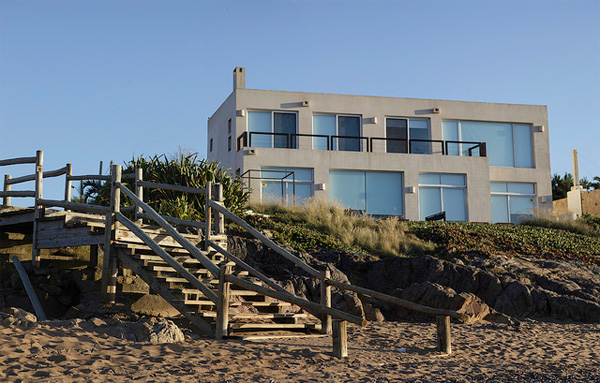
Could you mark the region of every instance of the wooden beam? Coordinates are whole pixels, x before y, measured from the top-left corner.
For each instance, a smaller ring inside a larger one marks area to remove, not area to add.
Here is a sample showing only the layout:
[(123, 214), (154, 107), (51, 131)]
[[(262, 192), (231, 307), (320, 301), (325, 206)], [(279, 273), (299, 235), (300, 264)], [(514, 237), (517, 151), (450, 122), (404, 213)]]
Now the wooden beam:
[(67, 179), (73, 181), (97, 180), (102, 181), (110, 181), (112, 176), (108, 175), (70, 175), (72, 176), (67, 176)]
[(365, 295), (410, 309), (434, 315), (438, 315), (449, 316), (463, 321), (465, 314), (462, 314), (455, 311), (435, 308), (422, 305), (411, 302), (385, 294), (372, 290), (356, 286), (338, 282), (328, 279), (326, 283), (337, 288), (353, 291)]
[(336, 309), (327, 307), (295, 296), (290, 293), (286, 292), (275, 291), (255, 284), (231, 275), (227, 275), (226, 280), (242, 288), (275, 298), (284, 301), (292, 303), (304, 308), (321, 313), (325, 313), (330, 315), (335, 318), (346, 320), (364, 327), (368, 323), (365, 319), (352, 315)]
[(451, 345), (450, 319), (449, 316), (436, 316), (437, 338), (437, 350), (449, 354), (452, 352)]
[(68, 210), (81, 211), (88, 213), (97, 214), (105, 214), (110, 211), (110, 208), (105, 206), (86, 204), (82, 203), (70, 202), (58, 200), (41, 199), (38, 201), (39, 205), (50, 207), (61, 207)]
[(22, 265), (17, 256), (13, 256), (12, 261), (22, 281), (28, 296), (39, 320), (42, 321), (48, 320), (41, 305), (39, 300), (25, 270)]
[[(204, 230), (206, 226), (205, 222), (200, 222), (181, 219), (179, 218), (162, 215), (161, 217), (162, 217), (168, 222), (173, 224), (199, 228)], [(151, 219), (151, 216), (147, 214), (143, 213), (138, 213), (136, 217), (141, 218)]]
[[(329, 268), (322, 271), (320, 285), (320, 291), (321, 295), (320, 300), (321, 305), (328, 307), (331, 307), (331, 286), (326, 283), (326, 280), (331, 277)], [(332, 327), (331, 316), (327, 314), (322, 314), (321, 317), (322, 326), (321, 327), (321, 332), (325, 334), (330, 334), (332, 331)]]
[(35, 163), (36, 163), (36, 159), (37, 157), (33, 156), (35, 157), (26, 157), (14, 158), (2, 160), (0, 160), (0, 166), (4, 166), (20, 164)]
[(177, 185), (164, 184), (145, 181), (142, 181), (137, 183), (138, 186), (166, 190), (176, 191), (195, 194), (206, 194), (206, 189), (189, 187)]
[(235, 223), (239, 225), (249, 232), (255, 237), (282, 256), (296, 265), (311, 275), (316, 278), (320, 278), (320, 272), (305, 263), (300, 259), (282, 248), (269, 239), (242, 219), (225, 208), (226, 207), (221, 206), (213, 201), (210, 201), (210, 206), (230, 219)]
[(12, 191), (11, 190), (11, 186), (9, 182), (7, 182), (11, 180), (12, 176), (8, 174), (4, 174), (4, 188), (3, 190), (4, 192), (2, 196), (3, 198), (3, 205), (6, 206), (10, 206), (11, 204), (11, 200), (10, 196), (9, 196), (4, 193)]
[(338, 358), (344, 358), (348, 356), (347, 335), (347, 322), (343, 320), (335, 319), (332, 324), (332, 331), (333, 355)]
[(228, 335), (229, 313), (230, 289), (230, 283), (226, 281), (226, 275), (231, 274), (231, 266), (223, 264), (220, 268), (218, 291), (217, 311), (216, 326), (216, 340), (222, 340)]
[[(66, 174), (68, 168), (64, 167), (62, 168), (50, 171), (43, 172), (43, 178), (47, 178), (60, 176), (61, 175)], [(30, 175), (23, 176), (16, 178), (14, 178), (10, 180), (10, 184), (16, 184), (30, 181), (34, 181), (36, 178), (36, 174), (32, 174)]]
[(43, 192), (43, 151), (37, 151), (36, 154), (35, 183), (35, 193), (34, 214), (32, 238), (32, 264), (35, 268), (40, 266), (40, 252), (37, 246), (37, 222), (41, 217), (42, 219), (43, 209), (39, 204), (39, 202), (42, 198)]
[(8, 185), (9, 190), (1, 192), (0, 191), (0, 196), (2, 197), (9, 198), (9, 202), (8, 204), (4, 203), (8, 206), (10, 205), (10, 197), (35, 197), (36, 195), (35, 191), (11, 191), (10, 189), (10, 185)]

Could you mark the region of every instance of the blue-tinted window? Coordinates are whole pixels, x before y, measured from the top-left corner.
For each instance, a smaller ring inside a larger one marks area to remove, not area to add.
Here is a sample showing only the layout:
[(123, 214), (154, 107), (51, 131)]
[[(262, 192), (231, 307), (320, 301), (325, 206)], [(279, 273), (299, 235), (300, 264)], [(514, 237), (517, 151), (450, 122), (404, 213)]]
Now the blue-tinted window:
[(261, 198), (263, 202), (275, 203), (287, 205), (301, 204), (309, 198), (313, 196), (313, 169), (307, 168), (286, 168), (270, 167), (261, 169)]
[[(313, 134), (318, 135), (324, 135), (329, 136), (327, 137), (313, 137), (313, 150), (327, 150), (328, 146), (329, 137), (335, 135), (336, 135), (336, 117), (333, 115), (313, 115)], [(336, 150), (333, 147), (332, 150)]]
[(336, 200), (342, 204), (347, 208), (353, 210), (363, 211), (370, 215), (403, 215), (403, 178), (402, 173), (396, 172), (330, 170), (330, 200)]
[(427, 216), (445, 212), (447, 221), (467, 221), (466, 204), (466, 178), (464, 174), (428, 173), (421, 173), (419, 176), (419, 199), (420, 219), (424, 221)]
[(535, 213), (535, 184), (531, 183), (518, 183), (496, 182), (490, 182), (492, 214), (492, 223), (513, 223), (518, 224), (525, 218)]
[(249, 145), (253, 147), (276, 148), (297, 148), (296, 139), (290, 135), (297, 133), (297, 117), (296, 113), (284, 112), (258, 111), (248, 111), (248, 131), (250, 135), (250, 140)]

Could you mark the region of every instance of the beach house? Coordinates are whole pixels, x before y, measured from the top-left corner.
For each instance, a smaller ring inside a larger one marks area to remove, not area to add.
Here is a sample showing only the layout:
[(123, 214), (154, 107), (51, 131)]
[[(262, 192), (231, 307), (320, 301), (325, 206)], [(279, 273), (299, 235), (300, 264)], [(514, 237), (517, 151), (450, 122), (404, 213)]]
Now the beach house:
[(253, 191), (253, 201), (272, 201), (288, 205), (299, 204), (311, 197), (337, 200), (348, 209), (376, 216), (398, 216), (403, 219), (420, 220), (432, 217), (454, 221), (518, 223), (525, 215), (552, 209), (547, 111), (546, 106), (316, 93), (245, 89), (245, 67), (235, 67), (233, 74), (233, 91), (209, 119), (207, 156), (244, 179)]

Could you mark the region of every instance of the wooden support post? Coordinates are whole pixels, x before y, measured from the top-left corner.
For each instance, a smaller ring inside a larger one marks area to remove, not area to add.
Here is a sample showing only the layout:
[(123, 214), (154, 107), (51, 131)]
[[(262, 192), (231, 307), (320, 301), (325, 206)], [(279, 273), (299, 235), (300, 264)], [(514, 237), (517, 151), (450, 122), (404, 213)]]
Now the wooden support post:
[[(12, 180), (12, 176), (7, 174), (4, 177), (4, 186), (3, 190), (6, 192), (12, 191), (11, 190), (12, 185), (8, 183), (11, 178)], [(7, 206), (11, 206), (11, 197), (6, 196), (6, 197), (3, 198), (3, 205)]]
[(210, 202), (212, 198), (212, 185), (211, 181), (206, 180), (206, 192), (205, 196), (206, 200), (205, 213), (206, 226), (205, 233), (205, 250), (208, 251), (209, 247), (209, 241), (211, 240), (212, 218), (212, 214)]
[(90, 245), (90, 260), (87, 268), (88, 280), (94, 280), (95, 276), (96, 269), (98, 265), (98, 259), (99, 245)]
[[(143, 169), (139, 167), (135, 169), (135, 189), (136, 195), (139, 199), (143, 201), (143, 187), (140, 185), (138, 185), (138, 182), (143, 181)], [(136, 204), (135, 215), (135, 223), (140, 226), (142, 225), (142, 219), (138, 216), (143, 212), (141, 206), (140, 206)]]
[(72, 198), (72, 182), (69, 177), (72, 176), (72, 164), (66, 164), (66, 175), (65, 180), (66, 178), (65, 185), (65, 201), (67, 202), (71, 202)]
[(343, 358), (348, 356), (347, 341), (347, 322), (343, 320), (335, 319), (332, 323), (333, 353), (334, 357)]
[(110, 265), (110, 269), (109, 282), (107, 294), (107, 303), (115, 303), (116, 295), (117, 283), (118, 269), (117, 264), (118, 266), (118, 258), (116, 252), (119, 251), (123, 251), (113, 247), (111, 251)]
[[(221, 235), (225, 233), (224, 220), (224, 215), (218, 211), (215, 215), (215, 230), (217, 235)], [(219, 203), (221, 206), (225, 206), (223, 204), (224, 197), (223, 199), (223, 185), (217, 182), (214, 186), (214, 194), (215, 202)]]
[(223, 340), (228, 334), (229, 307), (230, 289), (230, 283), (226, 281), (226, 275), (231, 274), (231, 267), (223, 264), (220, 268), (218, 291), (217, 310), (216, 333), (216, 340)]
[[(326, 270), (321, 271), (321, 276), (320, 289), (321, 295), (320, 302), (322, 306), (331, 307), (331, 286), (326, 283), (326, 279), (330, 279), (330, 273), (329, 269), (324, 269)], [(326, 314), (322, 314), (321, 319), (322, 324), (321, 328), (321, 332), (325, 334), (330, 334), (332, 331), (332, 319), (330, 315)]]
[(32, 264), (35, 268), (40, 266), (40, 251), (37, 247), (37, 222), (43, 213), (43, 207), (38, 204), (38, 201), (43, 198), (43, 151), (36, 151), (35, 183), (35, 190), (34, 213), (32, 241)]
[(47, 318), (42, 307), (33, 287), (25, 270), (19, 260), (17, 256), (13, 256), (12, 261), (23, 283), (23, 285), (35, 311), (37, 316), (40, 321), (44, 321), (48, 319)]
[[(111, 300), (111, 294), (113, 283), (112, 279), (113, 271), (112, 269), (111, 258), (115, 258), (116, 262), (116, 254), (112, 254), (115, 250), (112, 243), (114, 237), (113, 232), (117, 229), (119, 224), (114, 217), (114, 213), (120, 211), (120, 190), (117, 190), (116, 183), (121, 183), (121, 174), (122, 170), (120, 165), (111, 165), (111, 188), (110, 213), (106, 214), (105, 230), (104, 245), (103, 266), (101, 287), (104, 303), (114, 303), (114, 295)], [(116, 274), (115, 278), (114, 282), (116, 282)]]
[(452, 352), (451, 347), (450, 316), (436, 316), (437, 334), (437, 350), (449, 354)]

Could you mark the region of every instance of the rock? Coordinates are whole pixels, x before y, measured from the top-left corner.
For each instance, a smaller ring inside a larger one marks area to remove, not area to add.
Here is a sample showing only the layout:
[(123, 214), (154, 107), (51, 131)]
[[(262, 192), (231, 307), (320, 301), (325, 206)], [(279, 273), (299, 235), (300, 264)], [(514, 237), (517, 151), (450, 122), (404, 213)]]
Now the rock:
[(131, 305), (131, 310), (135, 313), (142, 315), (157, 316), (170, 318), (180, 315), (178, 311), (161, 297), (157, 295), (148, 294), (143, 296)]
[(13, 289), (18, 290), (23, 289), (24, 287), (21, 279), (18, 273), (14, 272), (16, 273), (11, 274), (10, 279), (10, 285)]
[(139, 320), (136, 325), (135, 337), (138, 341), (156, 343), (170, 343), (181, 342), (185, 340), (185, 337), (182, 331), (170, 320), (162, 318), (158, 319), (151, 317), (146, 317)]
[(37, 317), (33, 314), (22, 309), (14, 307), (10, 307), (0, 312), (0, 324), (7, 327), (19, 327), (25, 329), (36, 327), (38, 325), (37, 321)]
[(371, 304), (363, 301), (362, 304), (364, 311), (365, 315), (365, 319), (369, 320), (367, 321), (381, 322), (385, 321), (385, 317), (384, 316), (379, 309), (375, 307)]

